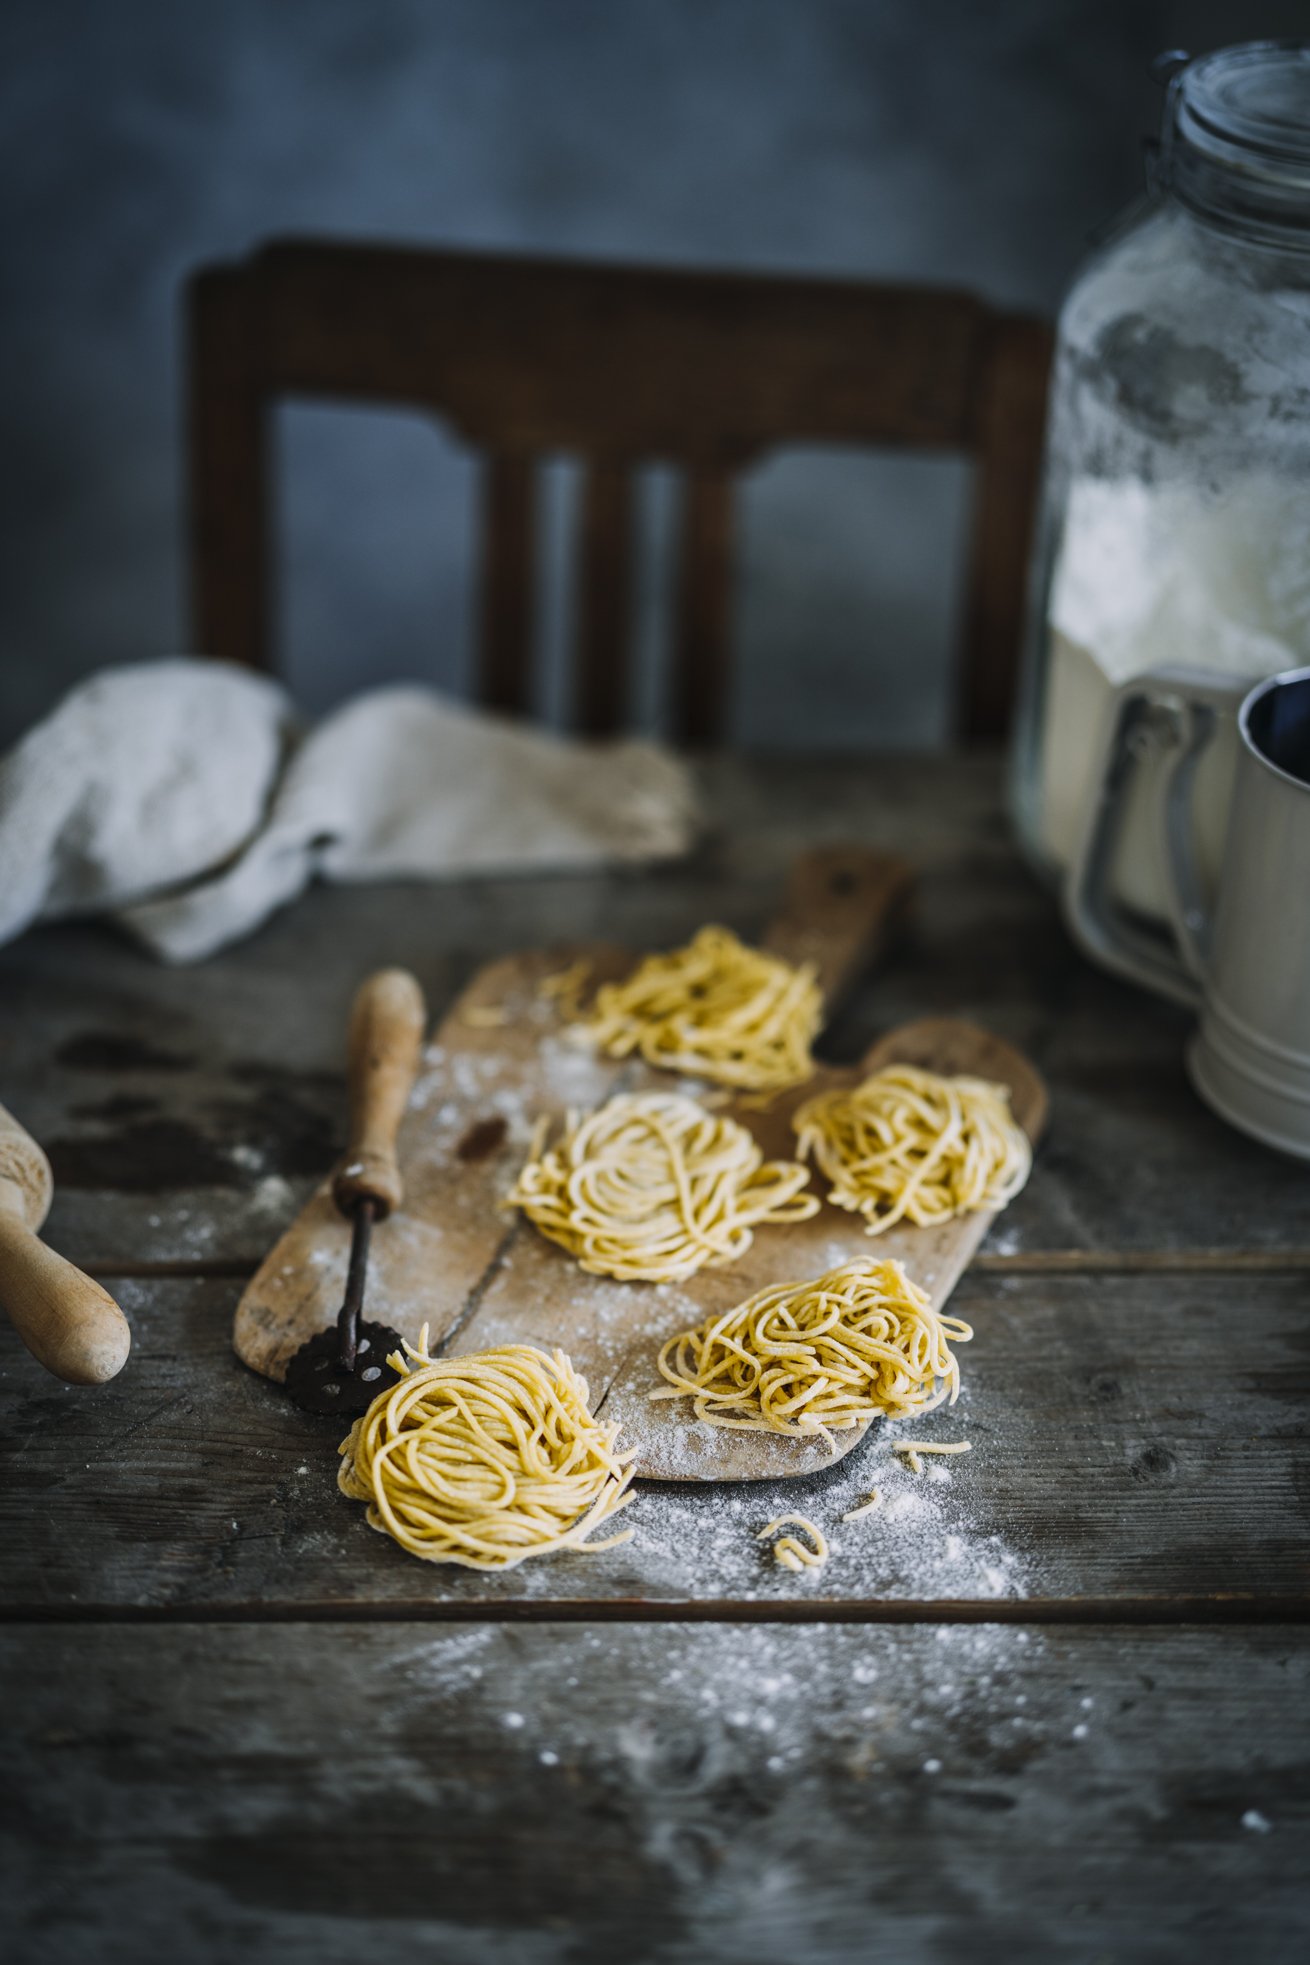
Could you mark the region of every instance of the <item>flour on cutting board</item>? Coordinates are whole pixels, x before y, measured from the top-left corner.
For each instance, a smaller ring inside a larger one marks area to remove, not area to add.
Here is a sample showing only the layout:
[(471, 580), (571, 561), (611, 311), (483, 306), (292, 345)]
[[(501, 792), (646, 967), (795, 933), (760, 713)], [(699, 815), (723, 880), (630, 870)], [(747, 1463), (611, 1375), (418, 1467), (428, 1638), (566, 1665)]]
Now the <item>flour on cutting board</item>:
[(548, 1109), (587, 1108), (604, 1101), (614, 1082), (615, 1066), (557, 1031), (542, 1038), (534, 1057), (535, 1070), (529, 1082), (515, 1073), (514, 1067), (492, 1052), (452, 1049), (435, 1042), (425, 1048), (422, 1067), (410, 1097), (409, 1112), (429, 1115), (424, 1131), (425, 1148), (432, 1128), (432, 1145), (435, 1149), (445, 1129), (445, 1144), (475, 1117), (490, 1112), (503, 1116), (526, 1139), (539, 1112)]

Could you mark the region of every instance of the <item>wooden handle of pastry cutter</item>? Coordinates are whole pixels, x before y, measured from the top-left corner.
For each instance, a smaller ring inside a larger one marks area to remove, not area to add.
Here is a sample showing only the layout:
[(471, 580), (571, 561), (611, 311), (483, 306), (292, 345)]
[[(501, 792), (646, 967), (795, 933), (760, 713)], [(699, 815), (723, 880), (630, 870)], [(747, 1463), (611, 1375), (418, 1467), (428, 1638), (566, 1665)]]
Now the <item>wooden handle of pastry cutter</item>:
[(402, 1205), (403, 1185), (396, 1156), (396, 1139), (418, 1069), (427, 1017), (425, 1001), (418, 981), (406, 970), (390, 969), (375, 973), (361, 986), (352, 1006), (348, 1047), (349, 1143), (343, 1162), (333, 1181), (333, 1196), (340, 1211), (351, 1215), (361, 1201), (372, 1200), (380, 1220)]
[(113, 1378), (126, 1362), (131, 1346), (131, 1330), (120, 1307), (104, 1289), (38, 1239), (52, 1199), (53, 1183), (49, 1163), (39, 1146), (4, 1108), (0, 1106), (0, 1303), (31, 1353), (54, 1375), (73, 1384), (101, 1384)]

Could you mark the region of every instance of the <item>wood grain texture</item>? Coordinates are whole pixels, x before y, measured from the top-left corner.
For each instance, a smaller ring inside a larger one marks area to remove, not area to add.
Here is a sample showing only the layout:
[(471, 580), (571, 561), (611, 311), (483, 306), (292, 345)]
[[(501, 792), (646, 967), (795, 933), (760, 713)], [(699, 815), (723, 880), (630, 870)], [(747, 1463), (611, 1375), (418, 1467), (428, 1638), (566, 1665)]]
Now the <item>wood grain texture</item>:
[[(1187, 1019), (1098, 975), (1070, 950), (1052, 907), (1014, 863), (990, 761), (703, 766), (713, 840), (692, 862), (661, 874), (314, 892), (242, 947), (187, 973), (163, 971), (103, 930), (59, 926), (0, 951), (0, 1087), (56, 1164), (50, 1236), (83, 1263), (175, 1264), (190, 1277), (123, 1282), (135, 1354), (113, 1384), (75, 1391), (57, 1384), (0, 1328), (0, 1655), (7, 1807), (0, 1809), (6, 1951), (20, 1965), (144, 1965), (159, 1960), (340, 1965), (402, 1949), (477, 1965), (601, 1965), (602, 1960), (931, 1965), (945, 1959), (1170, 1965), (1179, 1957), (1298, 1962), (1307, 1954), (1305, 1631), (1250, 1620), (1310, 1618), (1305, 1473), (1307, 1224), (1304, 1171), (1225, 1130), (1188, 1092), (1179, 1060)], [(241, 1282), (338, 1153), (345, 1134), (341, 1036), (359, 974), (381, 962), (414, 968), (440, 1011), (488, 959), (555, 941), (670, 946), (710, 918), (759, 934), (796, 850), (859, 835), (916, 861), (920, 893), (907, 933), (830, 1033), (831, 1055), (853, 1060), (890, 1027), (925, 1015), (969, 1016), (1031, 1055), (1053, 1087), (1053, 1121), (1036, 1176), (960, 1283), (954, 1302), (978, 1333), (962, 1353), (964, 1398), (930, 1433), (973, 1442), (933, 1483), (891, 1464), (880, 1438), (800, 1487), (639, 1488), (631, 1545), (485, 1579), (408, 1559), (335, 1492), (335, 1435), (232, 1356), (229, 1326)], [(772, 1566), (753, 1530), (800, 1498), (835, 1542), (828, 1568), (802, 1581)], [(845, 1526), (840, 1515), (877, 1483), (886, 1511)]]
[(796, 966), (808, 965), (814, 970), (829, 1020), (842, 1006), (850, 989), (866, 976), (893, 941), (913, 896), (914, 870), (902, 856), (845, 844), (812, 849), (798, 856), (788, 875), (781, 903), (760, 942), (768, 953)]
[(427, 1023), (427, 1009), (420, 985), (407, 970), (389, 969), (376, 972), (362, 984), (353, 1004), (347, 1038), (347, 1084), (349, 1128), (343, 1162), (332, 1179), (333, 1200), (343, 1214), (351, 1214), (364, 1199), (373, 1203), (380, 1222), (401, 1206), (405, 1194), (397, 1156), (397, 1133), (410, 1102), (420, 1062)]
[(1039, 323), (997, 314), (974, 296), (943, 289), (616, 266), (381, 246), (282, 240), (237, 264), (203, 268), (189, 285), (190, 471), (192, 490), (193, 641), (199, 650), (261, 665), (270, 662), (263, 417), (281, 395), (374, 401), (436, 415), (489, 460), (482, 559), (482, 691), (493, 707), (526, 710), (533, 614), (531, 460), (552, 452), (581, 457), (589, 466), (582, 525), (581, 727), (611, 730), (623, 711), (630, 562), (629, 472), (640, 460), (675, 463), (687, 478), (672, 683), (676, 734), (696, 746), (723, 740), (729, 687), (732, 495), (739, 472), (773, 448), (834, 442), (968, 451), (982, 462), (961, 677), (970, 732), (993, 734), (1004, 718), (1019, 638), (1032, 499), (1041, 439), (1040, 390), (1049, 334)]
[(37, 1143), (13, 1115), (0, 1106), (0, 1181), (14, 1190), (12, 1208), (29, 1230), (38, 1234), (47, 1217), (53, 1194), (53, 1178), (47, 1158)]
[(27, 1224), (24, 1213), (24, 1193), (15, 1184), (0, 1178), (0, 1306), (32, 1355), (59, 1379), (74, 1385), (102, 1384), (115, 1376), (127, 1360), (131, 1342), (130, 1327), (110, 1293), (44, 1243)]
[(47, 1233), (80, 1266), (220, 1262), (251, 1273), (342, 1149), (345, 1133), (342, 1034), (359, 976), (373, 965), (398, 962), (416, 972), (437, 1015), (483, 962), (521, 948), (610, 940), (635, 948), (676, 945), (708, 920), (723, 920), (750, 938), (763, 933), (797, 851), (837, 837), (863, 838), (914, 862), (919, 874), (914, 910), (878, 972), (850, 997), (826, 1044), (830, 1058), (854, 1060), (888, 1028), (924, 1015), (963, 1016), (997, 1032), (1032, 1059), (1051, 1088), (1054, 1115), (1039, 1174), (991, 1235), (983, 1253), (997, 1260), (1280, 1257), (1310, 1250), (1304, 1169), (1228, 1129), (1191, 1092), (1181, 1063), (1188, 1017), (1099, 973), (1070, 946), (1054, 905), (1014, 858), (995, 759), (959, 757), (815, 763), (724, 759), (697, 769), (712, 841), (683, 867), (611, 878), (544, 878), (313, 890), (249, 941), (183, 973), (158, 966), (105, 930), (60, 925), (0, 950), (0, 1089), (50, 1151), (59, 1183)]
[[(894, 1462), (881, 1428), (828, 1474), (737, 1489), (644, 1484), (627, 1515), (635, 1540), (602, 1556), (541, 1560), (493, 1577), (421, 1564), (366, 1526), (363, 1509), (337, 1494), (338, 1424), (307, 1416), (230, 1353), (235, 1285), (219, 1281), (123, 1282), (118, 1292), (135, 1330), (132, 1367), (111, 1385), (73, 1392), (56, 1384), (0, 1330), (0, 1602), (11, 1615), (216, 1614), (376, 1614), (403, 1605), (420, 1617), (477, 1614), (538, 1617), (588, 1604), (630, 1617), (728, 1605), (744, 1616), (983, 1614), (1162, 1618), (1310, 1609), (1303, 1417), (1310, 1392), (1305, 1275), (1229, 1277), (1013, 1277), (967, 1273), (953, 1301), (977, 1335), (961, 1349), (962, 1401), (916, 1428), (922, 1438), (973, 1442), (941, 1480), (912, 1476)], [(836, 1554), (803, 1584), (772, 1564), (753, 1532), (786, 1508), (800, 1505), (831, 1532)], [(883, 1490), (889, 1513), (844, 1526), (840, 1518), (874, 1485)]]
[(41, 1241), (38, 1234), (48, 1215), (53, 1189), (51, 1169), (43, 1151), (13, 1116), (0, 1105), (0, 1305), (32, 1354), (59, 1378), (73, 1384), (104, 1383), (120, 1370), (130, 1350), (130, 1332), (119, 1308), (107, 1291)]
[(609, 1965), (615, 1960), (930, 1965), (945, 1959), (1160, 1965), (1177, 1959), (1299, 1961), (1310, 1943), (1303, 1857), (1310, 1807), (1305, 1735), (1287, 1716), (1306, 1709), (1310, 1657), (1298, 1634), (996, 1629), (491, 1628), (16, 1631), (1, 1634), (6, 1775), (7, 1955), (14, 1965), (136, 1965), (142, 1960), (352, 1965), (362, 1956), (405, 1953), (475, 1965)]

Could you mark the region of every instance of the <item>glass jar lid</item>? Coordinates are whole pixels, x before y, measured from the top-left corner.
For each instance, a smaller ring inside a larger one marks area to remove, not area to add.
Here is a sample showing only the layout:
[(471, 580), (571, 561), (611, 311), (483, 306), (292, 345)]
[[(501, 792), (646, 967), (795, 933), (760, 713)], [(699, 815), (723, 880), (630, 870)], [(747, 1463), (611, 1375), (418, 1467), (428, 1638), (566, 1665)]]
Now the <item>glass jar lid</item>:
[(1185, 63), (1172, 78), (1166, 110), (1162, 159), (1165, 182), (1184, 203), (1208, 220), (1259, 239), (1310, 250), (1310, 42), (1269, 42), (1232, 46)]

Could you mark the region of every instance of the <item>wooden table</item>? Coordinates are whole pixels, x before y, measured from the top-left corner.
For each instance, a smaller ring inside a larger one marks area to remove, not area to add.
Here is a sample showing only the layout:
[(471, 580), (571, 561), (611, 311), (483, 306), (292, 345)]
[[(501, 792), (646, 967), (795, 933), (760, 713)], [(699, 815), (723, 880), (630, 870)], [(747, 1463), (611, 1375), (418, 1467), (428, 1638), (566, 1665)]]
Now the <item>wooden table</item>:
[[(101, 1391), (58, 1386), (2, 1331), (6, 1925), (22, 1959), (353, 1961), (376, 1953), (508, 1965), (597, 1960), (1302, 1959), (1310, 1942), (1305, 1400), (1310, 1369), (1310, 1187), (1305, 1170), (1229, 1132), (1192, 1097), (1180, 1065), (1185, 1019), (1082, 963), (1009, 843), (994, 762), (706, 766), (712, 838), (692, 864), (644, 875), (315, 892), (250, 943), (194, 971), (164, 971), (105, 930), (49, 929), (0, 954), (0, 1095), (49, 1148), (59, 1188), (48, 1237), (117, 1291), (135, 1327), (130, 1367)], [(519, 946), (591, 936), (667, 945), (713, 917), (756, 930), (797, 847), (844, 835), (909, 852), (923, 869), (918, 911), (904, 941), (844, 1014), (830, 1047), (852, 1057), (890, 1023), (927, 1011), (970, 1014), (1029, 1050), (1051, 1084), (1054, 1118), (1030, 1187), (1000, 1222), (955, 1300), (976, 1331), (948, 1438), (966, 1429), (974, 1450), (930, 1481), (892, 1470), (877, 1439), (804, 1489), (642, 1490), (629, 1546), (490, 1578), (413, 1563), (335, 1494), (336, 1437), (236, 1364), (229, 1329), (238, 1288), (340, 1143), (342, 1025), (353, 984), (376, 963), (412, 965), (438, 1011), (478, 963)], [(771, 1567), (752, 1532), (790, 1501), (831, 1525), (875, 1476), (888, 1494), (883, 1515), (833, 1530), (834, 1559), (805, 1579)]]

